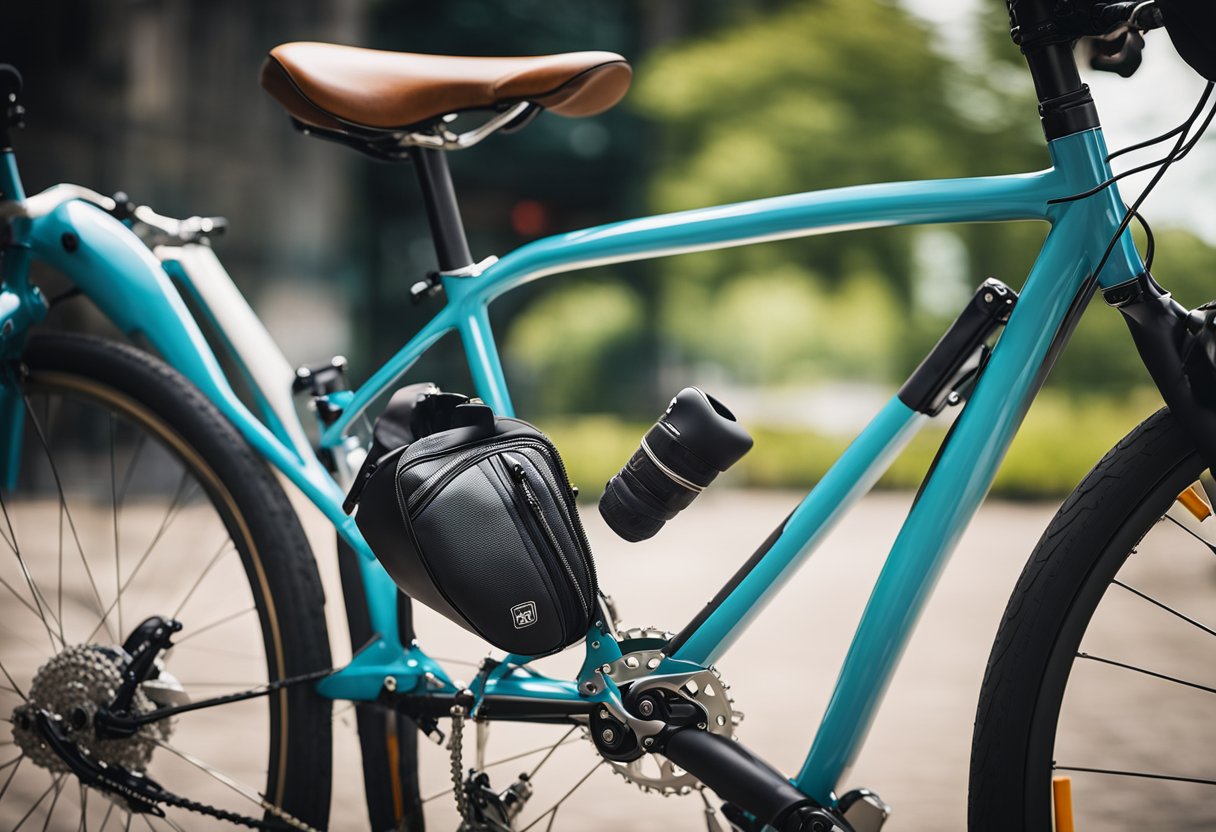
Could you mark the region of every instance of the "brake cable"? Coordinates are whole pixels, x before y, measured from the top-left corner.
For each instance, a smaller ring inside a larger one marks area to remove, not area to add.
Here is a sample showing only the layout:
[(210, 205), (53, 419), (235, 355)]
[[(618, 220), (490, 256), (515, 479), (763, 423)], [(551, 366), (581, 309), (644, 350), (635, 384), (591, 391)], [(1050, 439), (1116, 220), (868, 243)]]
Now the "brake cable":
[(1216, 83), (1208, 82), (1192, 114), (1179, 126), (1157, 138), (1112, 153), (1107, 157), (1108, 161), (1118, 155), (1155, 144), (1180, 133), (1182, 134), (1173, 151), (1163, 158), (1125, 171), (1084, 192), (1048, 200), (1049, 205), (1071, 202), (1090, 197), (1099, 193), (1125, 177), (1159, 167), (1166, 167), (1186, 156), (1202, 136), (1210, 125), (1216, 112), (1216, 106), (1209, 113), (1193, 136), (1186, 135), (1198, 119), (1211, 96)]

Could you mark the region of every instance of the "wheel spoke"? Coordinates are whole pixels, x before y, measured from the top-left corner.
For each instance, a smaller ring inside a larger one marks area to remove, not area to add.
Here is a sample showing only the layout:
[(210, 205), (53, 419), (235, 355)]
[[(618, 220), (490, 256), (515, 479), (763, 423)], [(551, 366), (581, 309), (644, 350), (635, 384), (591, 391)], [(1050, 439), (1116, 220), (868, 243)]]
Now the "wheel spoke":
[(1062, 771), (1103, 774), (1108, 775), (1140, 778), (1193, 783), (1207, 785), (1216, 785), (1216, 779), (1195, 778), (1178, 775), (1095, 768), (1087, 767), (1054, 765), (1053, 770)]
[(17, 683), (4, 665), (2, 661), (0, 661), (0, 671), (8, 681), (13, 691), (17, 693), (24, 701), (28, 701), (28, 698)]
[(165, 749), (176, 756), (194, 766), (214, 779), (256, 805), (261, 809), (287, 822), (298, 829), (309, 830), (313, 829), (273, 804), (253, 789), (240, 783), (222, 772), (199, 759), (160, 740), (154, 740), (157, 746)]
[(38, 808), (46, 797), (56, 790), (63, 776), (53, 778), (51, 784), (35, 802), (17, 824), (13, 827), (12, 832), (17, 832), (25, 822)]
[(104, 832), (104, 831), (108, 825), (110, 818), (115, 807), (115, 803), (110, 800), (105, 813), (103, 816), (99, 832)]
[(243, 797), (260, 808), (266, 803), (256, 791), (249, 787), (241, 784), (227, 775), (188, 753), (178, 749), (161, 740), (154, 740), (157, 746), (162, 748), (198, 769)]
[(1172, 513), (1168, 513), (1163, 517), (1180, 529), (1193, 538), (1201, 543), (1210, 551), (1216, 555), (1216, 547), (1210, 542), (1189, 526), (1172, 515)]
[(102, 617), (101, 622), (113, 640), (120, 641), (110, 628), (107, 608), (101, 597), (96, 580), (84, 552), (80, 537), (68, 506), (62, 482), (45, 434), (35, 414), (29, 399), (26, 395), (24, 399), (27, 412), (46, 456), (58, 493), (61, 505), (87, 577)]
[(1216, 631), (1165, 604), (1159, 600), (1115, 578), (1112, 582), (1126, 590), (1156, 606), (1212, 636), (1216, 636)]
[[(45, 623), (45, 617), (41, 611), (32, 605), (11, 585), (0, 576), (0, 584), (12, 594), (16, 600), (37, 617), (41, 622)], [(46, 611), (59, 627), (59, 619), (55, 618), (48, 608)], [(56, 633), (52, 633), (52, 637), (60, 637), (62, 645), (62, 638)]]
[[(182, 827), (166, 815), (166, 816), (160, 818), (161, 822), (167, 825), (177, 832), (185, 832)], [(146, 814), (141, 816), (151, 831), (156, 832), (156, 828)]]
[(604, 760), (600, 760), (569, 790), (551, 807), (522, 829), (520, 832), (525, 832), (535, 826), (547, 817), (551, 817), (546, 829), (551, 829), (557, 813), (563, 803), (578, 789), (604, 764)]
[(50, 827), (51, 820), (59, 799), (63, 791), (64, 782), (62, 778), (57, 782), (51, 804), (48, 809), (47, 815), (42, 828), (42, 832), (46, 832)]
[(123, 612), (121, 600), (121, 563), (119, 537), (119, 516), (115, 464), (115, 436), (117, 428), (113, 411), (108, 411), (109, 419), (109, 445), (110, 479), (112, 502), (112, 517), (114, 550), (115, 584), (117, 607), (116, 613), (119, 633), (124, 633), (123, 618)]
[(171, 617), (175, 619), (180, 618), (180, 614), (190, 599), (213, 568), (223, 555), (230, 551), (236, 552), (235, 545), (229, 536), (220, 546), (207, 563), (204, 568), (180, 602)]
[[(57, 528), (58, 536), (57, 565), (56, 592), (56, 612), (61, 644), (66, 647), (66, 637), (64, 631), (63, 618), (64, 536), (64, 506), (61, 501), (57, 514), (58, 524)], [(46, 427), (48, 442), (54, 427), (50, 413), (51, 394), (47, 393), (43, 397), (44, 404), (43, 423)]]
[(137, 437), (135, 446), (123, 477), (122, 486), (119, 492), (117, 501), (119, 506), (123, 506), (132, 480), (137, 463), (147, 442), (148, 434), (140, 432)]
[(109, 614), (115, 607), (123, 595), (146, 562), (176, 516), (187, 492), (192, 493), (195, 486), (187, 470), (183, 469), (175, 494), (157, 531), (152, 540), (124, 581), (115, 600), (106, 611), (103, 618), (84, 641), (89, 643), (98, 632), (106, 621)]
[[(16, 542), (16, 538), (7, 505), (2, 493), (0, 493), (0, 507), (13, 542), (9, 545), (18, 561), (19, 566), (32, 596), (37, 613), (43, 624), (51, 641), (53, 651), (58, 652), (54, 642), (54, 635), (47, 619), (48, 610), (43, 609), (46, 602), (36, 585)], [(61, 618), (58, 624), (61, 642), (63, 641)]]
[(21, 763), (25, 758), (23, 754), (17, 758), (17, 760), (12, 772), (10, 772), (2, 787), (0, 787), (0, 801), (2, 801), (4, 795), (16, 775)]
[(1075, 655), (1080, 658), (1122, 668), (1148, 676), (1211, 693), (1216, 693), (1216, 688), (1207, 686), (1150, 670), (1133, 665), (1081, 652)]
[[(570, 730), (566, 732), (558, 742), (552, 745), (548, 744), (487, 763), (483, 768), (484, 770), (511, 762), (540, 753), (547, 752), (546, 756), (529, 775), (530, 780), (539, 768), (558, 747), (580, 742), (580, 738), (569, 736), (578, 726)], [(451, 794), (455, 789), (449, 788), (420, 800), (424, 804), (438, 798)]]
[(178, 639), (174, 644), (179, 647), (185, 642), (205, 632), (225, 624), (243, 615), (256, 611), (256, 607), (252, 606), (224, 616), (201, 627), (194, 628), (187, 634)]
[(532, 770), (529, 775), (529, 779), (535, 776), (540, 769), (551, 757), (558, 747), (564, 744), (571, 735), (580, 726), (574, 726), (568, 731), (550, 748), (548, 752)]

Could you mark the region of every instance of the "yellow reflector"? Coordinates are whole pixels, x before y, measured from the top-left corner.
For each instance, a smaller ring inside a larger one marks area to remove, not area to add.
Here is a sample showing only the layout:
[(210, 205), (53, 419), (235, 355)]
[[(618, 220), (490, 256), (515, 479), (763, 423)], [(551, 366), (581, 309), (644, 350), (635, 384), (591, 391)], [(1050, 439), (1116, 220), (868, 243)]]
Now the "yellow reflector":
[(1202, 494), (1192, 485), (1182, 492), (1176, 499), (1180, 503), (1201, 522), (1213, 514), (1212, 508)]
[(1071, 791), (1071, 781), (1069, 777), (1063, 776), (1055, 776), (1052, 783), (1055, 826), (1055, 832), (1074, 832)]

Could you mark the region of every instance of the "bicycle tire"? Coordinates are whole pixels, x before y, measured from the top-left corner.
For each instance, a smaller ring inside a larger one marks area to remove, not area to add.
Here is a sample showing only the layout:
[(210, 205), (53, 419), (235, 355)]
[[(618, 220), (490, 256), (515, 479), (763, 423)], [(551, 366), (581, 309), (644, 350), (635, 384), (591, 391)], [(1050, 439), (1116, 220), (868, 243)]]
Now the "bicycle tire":
[[(332, 667), (322, 589), (309, 544), (292, 506), (267, 465), (198, 389), (163, 361), (124, 343), (79, 334), (45, 334), (32, 337), (22, 357), (20, 375), (27, 400), (39, 390), (66, 391), (131, 421), (161, 443), (200, 484), (237, 549), (255, 606), (261, 638), (269, 681)], [(331, 703), (305, 684), (269, 695), (269, 737), (265, 782), (252, 784), (275, 806), (311, 826), (325, 828), (328, 820), (332, 764)], [(211, 712), (223, 731), (224, 705)], [(205, 710), (178, 719), (205, 719)], [(257, 807), (248, 803), (245, 814), (262, 815)]]
[(1053, 829), (1051, 787), (1058, 722), (1068, 683), (1083, 637), (1109, 587), (1137, 547), (1182, 491), (1197, 480), (1205, 467), (1195, 449), (1168, 411), (1163, 409), (1141, 423), (1104, 456), (1061, 506), (1026, 564), (1002, 618), (984, 676), (973, 737), (968, 806), (968, 828), (993, 832)]

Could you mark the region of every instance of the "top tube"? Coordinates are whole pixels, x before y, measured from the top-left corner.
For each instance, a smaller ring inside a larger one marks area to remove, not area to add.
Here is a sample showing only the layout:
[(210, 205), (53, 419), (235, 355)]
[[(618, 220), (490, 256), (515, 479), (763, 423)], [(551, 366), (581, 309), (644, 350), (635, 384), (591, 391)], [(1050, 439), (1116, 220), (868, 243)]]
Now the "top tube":
[[(429, 346), (463, 320), (483, 317), (487, 303), (522, 284), (541, 277), (603, 265), (857, 229), (940, 223), (1033, 220), (1056, 221), (1078, 203), (1049, 205), (1047, 201), (1088, 190), (1110, 177), (1101, 132), (1094, 128), (1049, 143), (1052, 168), (1036, 172), (987, 177), (860, 185), (828, 190), (773, 197), (624, 221), (548, 237), (525, 245), (471, 276), (444, 275), (443, 284), (449, 302), (428, 325), (357, 390), (342, 416), (325, 430), (321, 442), (328, 447), (339, 443), (349, 427), (376, 398), (398, 380)], [(1128, 235), (1103, 271), (1103, 286), (1135, 276), (1143, 268)], [(1101, 205), (1114, 222), (1089, 229), (1086, 233), (1110, 235), (1123, 215), (1123, 205), (1114, 186), (1082, 202)], [(478, 354), (472, 367), (482, 378), (496, 378), (499, 373), (497, 354)]]

